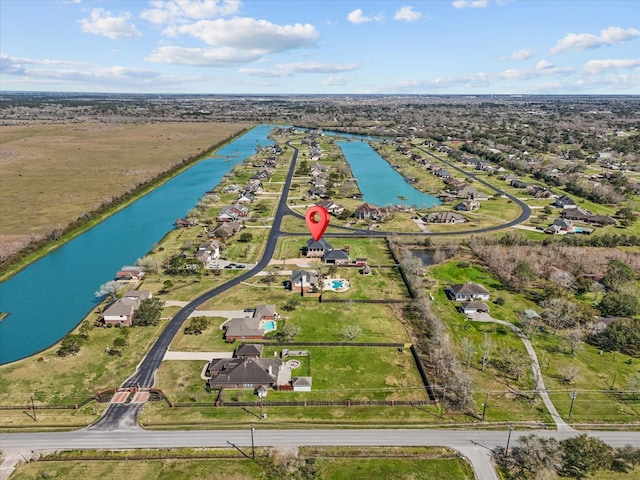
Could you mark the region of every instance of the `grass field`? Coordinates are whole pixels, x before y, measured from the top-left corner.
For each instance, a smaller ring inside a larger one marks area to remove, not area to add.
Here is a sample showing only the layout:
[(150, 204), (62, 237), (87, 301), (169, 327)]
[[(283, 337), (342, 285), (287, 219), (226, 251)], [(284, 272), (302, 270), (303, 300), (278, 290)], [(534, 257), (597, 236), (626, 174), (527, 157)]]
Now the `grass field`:
[(0, 165), (2, 188), (0, 192), (0, 243), (6, 251), (17, 248), (32, 235), (42, 235), (55, 228), (62, 228), (83, 214), (96, 208), (106, 200), (124, 193), (137, 184), (150, 180), (161, 172), (189, 157), (205, 151), (248, 125), (224, 123), (183, 123), (127, 124), (83, 123), (78, 124), (23, 126), (0, 126), (2, 158)]
[[(529, 367), (519, 382), (505, 375), (500, 366), (505, 353), (524, 355), (524, 347), (518, 337), (510, 330), (498, 325), (467, 321), (463, 315), (455, 310), (455, 303), (447, 299), (442, 287), (451, 283), (476, 282), (490, 291), (492, 300), (501, 296), (505, 301), (504, 305), (489, 303), (492, 317), (519, 324), (517, 312), (530, 308), (539, 311), (539, 307), (524, 296), (515, 294), (504, 288), (497, 278), (479, 266), (456, 260), (428, 268), (428, 275), (434, 287), (430, 290), (435, 299), (434, 308), (445, 320), (459, 350), (463, 338), (469, 338), (478, 348), (483, 340), (483, 335), (487, 335), (494, 344), (493, 358), (484, 373), (478, 367), (477, 352), (472, 368), (468, 369), (478, 391), (475, 396), (479, 409), (484, 400), (480, 387), (490, 390), (487, 414), (488, 420), (498, 420), (516, 417), (526, 413), (536, 420), (548, 419), (546, 412), (539, 399), (532, 403), (525, 398), (518, 400), (511, 394), (505, 394), (507, 387), (523, 390), (532, 390), (534, 381)], [(640, 416), (640, 397), (622, 393), (634, 372), (638, 369), (636, 358), (627, 364), (627, 356), (605, 352), (602, 356), (596, 347), (584, 343), (574, 355), (569, 354), (560, 338), (549, 333), (537, 333), (530, 338), (537, 354), (546, 386), (560, 414), (567, 420), (571, 402), (570, 394), (574, 389), (578, 391), (572, 414), (572, 421), (580, 423), (638, 423)], [(559, 372), (569, 367), (577, 368), (579, 375), (571, 384), (564, 382)], [(610, 385), (615, 378), (615, 389)]]
[[(309, 449), (303, 448), (291, 453), (285, 450), (257, 448), (255, 460), (243, 458), (237, 450), (227, 449), (172, 449), (161, 453), (138, 450), (111, 452), (96, 451), (63, 453), (43, 461), (20, 464), (10, 479), (61, 478), (72, 480), (87, 478), (110, 478), (116, 480), (131, 478), (133, 472), (138, 480), (210, 479), (215, 471), (215, 477), (233, 480), (260, 480), (303, 477), (288, 477), (295, 471), (310, 467), (315, 471), (312, 478), (320, 480), (333, 480), (367, 478), (381, 478), (399, 480), (413, 480), (439, 478), (454, 480), (470, 480), (474, 478), (470, 465), (454, 451), (442, 448), (370, 448), (365, 451), (359, 449), (343, 448), (339, 450), (317, 448)], [(102, 460), (89, 460), (88, 456)], [(136, 456), (135, 460), (127, 459)]]

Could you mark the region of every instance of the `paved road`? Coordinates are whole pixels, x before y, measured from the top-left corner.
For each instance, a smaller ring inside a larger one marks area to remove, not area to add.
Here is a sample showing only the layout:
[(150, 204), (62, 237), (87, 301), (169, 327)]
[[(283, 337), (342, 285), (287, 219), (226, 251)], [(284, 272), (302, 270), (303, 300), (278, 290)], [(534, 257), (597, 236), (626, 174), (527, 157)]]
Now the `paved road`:
[[(144, 432), (136, 423), (143, 404), (111, 404), (99, 421), (81, 432), (29, 434), (9, 434), (0, 436), (1, 449), (28, 448), (32, 450), (46, 448), (127, 448), (185, 446), (225, 446), (228, 439), (240, 445), (246, 445), (247, 431), (183, 432)], [(419, 431), (412, 430), (400, 431), (355, 431), (351, 430), (271, 431), (256, 434), (256, 444), (268, 446), (315, 445), (436, 445), (449, 446), (462, 452), (471, 462), (478, 478), (494, 480), (497, 476), (488, 459), (489, 452), (499, 441), (500, 435), (494, 432), (447, 432), (439, 430)], [(286, 215), (295, 215), (286, 205), (299, 151), (294, 147), (294, 153), (262, 258), (255, 266), (230, 281), (211, 290), (188, 303), (171, 319), (134, 374), (123, 383), (122, 387), (152, 387), (155, 382), (155, 374), (160, 365), (171, 342), (187, 318), (195, 312), (198, 307), (210, 299), (247, 280), (266, 268), (272, 258), (279, 237), (293, 235), (302, 236), (306, 234), (292, 234), (281, 231), (282, 218)], [(475, 176), (449, 164), (453, 168), (508, 197), (522, 208), (522, 213), (518, 218), (503, 225), (466, 232), (455, 232), (456, 235), (494, 231), (516, 225), (527, 219), (531, 212), (527, 205)], [(330, 235), (338, 237), (384, 237), (391, 232), (352, 230), (347, 233)], [(422, 233), (394, 232), (394, 235), (417, 235), (424, 236), (451, 235), (447, 232), (437, 233)], [(430, 154), (442, 162), (449, 163)]]
[[(350, 430), (330, 429), (308, 430), (266, 430), (255, 424), (254, 439), (255, 446), (262, 447), (333, 446), (445, 446), (459, 451), (470, 460), (477, 478), (481, 480), (498, 480), (489, 459), (491, 451), (497, 447), (505, 447), (509, 435), (507, 431), (452, 430), (436, 429), (368, 429)], [(0, 444), (7, 452), (60, 449), (116, 449), (194, 447), (228, 447), (228, 441), (244, 449), (251, 446), (250, 430), (248, 425), (244, 430), (186, 431), (145, 431), (140, 429), (120, 431), (90, 431), (34, 433), (10, 433), (0, 434)], [(636, 432), (588, 432), (615, 447), (620, 447), (629, 444), (640, 448), (640, 435)], [(517, 446), (519, 434), (535, 433), (545, 437), (553, 437), (559, 440), (570, 437), (572, 433), (543, 431), (512, 432), (510, 446)]]
[[(462, 235), (469, 235), (493, 232), (516, 226), (527, 220), (531, 215), (531, 208), (524, 202), (518, 198), (502, 190), (474, 174), (463, 169), (419, 147), (415, 147), (420, 151), (447, 165), (451, 169), (456, 170), (468, 177), (507, 198), (520, 207), (521, 211), (520, 215), (516, 218), (508, 222), (498, 225), (478, 229), (468, 230), (463, 230), (452, 232), (445, 231), (439, 232), (393, 232), (376, 229), (377, 230), (364, 230), (352, 227), (336, 226), (332, 226), (332, 229), (336, 229), (345, 230), (345, 232), (338, 232), (326, 233), (324, 237), (334, 238), (351, 237), (355, 238), (360, 237), (412, 236), (427, 237)], [(282, 236), (298, 236), (303, 234), (295, 233), (282, 232)], [(290, 214), (302, 219), (305, 217), (297, 212), (291, 211)]]
[[(171, 342), (187, 318), (201, 305), (210, 299), (247, 280), (266, 268), (273, 256), (280, 233), (282, 218), (290, 212), (286, 204), (288, 192), (290, 188), (299, 150), (295, 149), (287, 177), (284, 183), (283, 190), (274, 219), (272, 230), (268, 238), (262, 258), (255, 267), (243, 273), (232, 280), (203, 294), (187, 304), (171, 319), (148, 353), (139, 365), (135, 373), (122, 384), (123, 388), (137, 387), (152, 388), (155, 382), (155, 374), (160, 365)], [(112, 430), (121, 422), (130, 422), (137, 417), (139, 410), (118, 404), (112, 404), (106, 410), (102, 417), (91, 428), (97, 430), (101, 429)]]

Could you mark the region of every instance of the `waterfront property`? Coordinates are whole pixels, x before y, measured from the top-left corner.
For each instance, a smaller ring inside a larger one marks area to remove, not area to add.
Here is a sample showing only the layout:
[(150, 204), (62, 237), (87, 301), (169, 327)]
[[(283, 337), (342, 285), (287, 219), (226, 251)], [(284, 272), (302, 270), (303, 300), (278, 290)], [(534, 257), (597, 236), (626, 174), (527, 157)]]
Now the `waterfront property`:
[(359, 141), (339, 141), (338, 144), (351, 168), (354, 175), (357, 179), (358, 186), (363, 195), (363, 201), (379, 206), (403, 204), (429, 208), (440, 204), (439, 200), (433, 196), (419, 191), (380, 156), (368, 143)]
[(129, 264), (148, 253), (155, 243), (173, 228), (176, 218), (182, 218), (212, 186), (218, 184), (234, 165), (255, 154), (257, 144), (273, 144), (267, 137), (272, 128), (270, 125), (260, 125), (215, 153), (220, 156), (203, 160), (163, 184), (84, 233), (29, 266), (1, 284), (0, 311), (9, 313), (0, 323), (0, 364), (8, 363), (34, 354), (54, 344), (79, 323), (100, 302), (93, 293), (123, 265)]

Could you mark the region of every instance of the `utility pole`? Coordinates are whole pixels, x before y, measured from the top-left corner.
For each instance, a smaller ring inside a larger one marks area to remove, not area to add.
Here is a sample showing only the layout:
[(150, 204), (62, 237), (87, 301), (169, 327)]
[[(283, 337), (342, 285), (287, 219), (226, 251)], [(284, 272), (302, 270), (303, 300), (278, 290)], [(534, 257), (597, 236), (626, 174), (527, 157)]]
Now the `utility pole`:
[(577, 395), (576, 391), (574, 390), (571, 394), (570, 396), (571, 400), (569, 413), (568, 418), (569, 422), (571, 420), (574, 401)]
[(509, 425), (509, 430), (507, 442), (505, 451), (505, 455), (508, 456), (509, 454), (509, 447), (511, 435), (513, 429), (513, 425)]
[(489, 394), (489, 390), (487, 388), (486, 392), (485, 401), (483, 405), (482, 420), (483, 423), (485, 420), (485, 415), (487, 407)]
[(31, 401), (33, 414), (34, 420), (35, 421), (37, 422), (36, 408), (35, 409), (34, 397), (32, 393), (31, 397)]
[(444, 385), (443, 387), (441, 405), (441, 410), (440, 415), (442, 419), (444, 415), (444, 414), (446, 389), (447, 389), (447, 385)]
[(615, 388), (614, 387), (617, 376), (617, 371), (614, 371), (614, 374), (613, 379), (611, 385), (611, 389)]
[(252, 455), (252, 459), (255, 459), (255, 453), (254, 434), (254, 430), (255, 430), (253, 425), (251, 422), (250, 427), (251, 437)]

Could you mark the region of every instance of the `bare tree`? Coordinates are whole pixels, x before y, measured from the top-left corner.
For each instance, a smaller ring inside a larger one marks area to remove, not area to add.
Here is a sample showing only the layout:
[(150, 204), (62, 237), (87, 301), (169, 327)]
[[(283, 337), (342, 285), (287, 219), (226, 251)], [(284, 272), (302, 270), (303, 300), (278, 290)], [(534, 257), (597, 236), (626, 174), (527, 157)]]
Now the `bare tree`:
[(569, 348), (571, 355), (573, 355), (583, 342), (585, 335), (584, 331), (580, 328), (574, 328), (564, 332), (562, 336), (564, 340), (567, 344)]
[(101, 285), (97, 291), (95, 292), (95, 296), (99, 298), (106, 297), (109, 299), (113, 299), (115, 296), (119, 287), (118, 282), (114, 280), (110, 280)]
[(358, 336), (363, 332), (360, 326), (354, 325), (347, 325), (342, 328), (341, 333), (342, 337), (349, 341), (355, 341)]
[(461, 342), (461, 348), (464, 362), (467, 367), (470, 367), (471, 363), (475, 357), (477, 349), (475, 344), (468, 337), (464, 337)]
[(480, 351), (481, 357), (480, 356), (481, 365), (481, 369), (483, 372), (491, 359), (491, 356), (494, 350), (494, 344), (490, 337), (485, 333), (483, 336), (483, 340), (480, 347)]
[(573, 317), (576, 310), (576, 306), (573, 302), (561, 297), (551, 298), (542, 302), (541, 305), (545, 308), (542, 317), (546, 324), (555, 330), (556, 335), (560, 329), (571, 327), (574, 323)]
[(560, 374), (563, 380), (567, 383), (572, 383), (579, 377), (580, 373), (580, 369), (574, 365), (570, 365), (570, 366), (559, 369), (558, 373)]

